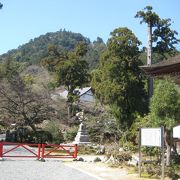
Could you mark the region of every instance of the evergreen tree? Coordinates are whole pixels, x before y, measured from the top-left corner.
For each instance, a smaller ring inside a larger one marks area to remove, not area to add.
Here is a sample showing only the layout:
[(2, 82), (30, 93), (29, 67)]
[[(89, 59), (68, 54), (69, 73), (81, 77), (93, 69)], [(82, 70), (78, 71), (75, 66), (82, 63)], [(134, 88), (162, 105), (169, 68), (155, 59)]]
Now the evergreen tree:
[(76, 96), (75, 91), (73, 91), (77, 88), (81, 88), (88, 80), (88, 65), (86, 61), (81, 59), (86, 54), (87, 50), (87, 46), (85, 43), (81, 42), (76, 47), (74, 52), (69, 52), (67, 55), (67, 59), (60, 61), (59, 62), (56, 67), (56, 72), (57, 78), (59, 85), (64, 85), (66, 88), (68, 92), (68, 102), (73, 103)]
[[(151, 57), (154, 57), (154, 62), (157, 62), (163, 59), (175, 54), (176, 50), (175, 45), (180, 41), (175, 37), (178, 33), (170, 28), (171, 24), (171, 20), (169, 19), (161, 19), (158, 14), (152, 11), (154, 9), (150, 6), (146, 6), (143, 11), (138, 11), (135, 17), (143, 19), (139, 22), (142, 23), (147, 23), (148, 27), (148, 38), (147, 57), (147, 65), (149, 65), (153, 64), (152, 60), (153, 58)], [(148, 80), (148, 93), (151, 98), (153, 94), (153, 78), (150, 77)], [(152, 45), (154, 42), (155, 46), (153, 47)]]
[(59, 60), (55, 68), (55, 72), (57, 79), (58, 84), (65, 87), (67, 89), (68, 93), (67, 99), (68, 107), (68, 117), (69, 119), (72, 114), (73, 116), (73, 103), (77, 101), (79, 96), (78, 95), (79, 92), (75, 91), (76, 88), (82, 88), (84, 84), (86, 84), (87, 83), (89, 79), (88, 68), (88, 63), (84, 60), (82, 59), (85, 54), (86, 54), (87, 50), (87, 45), (85, 42), (82, 42), (78, 43), (74, 51), (72, 52), (68, 52), (66, 55), (66, 59)]
[[(168, 57), (169, 54), (171, 56), (175, 54), (177, 50), (176, 49), (175, 45), (178, 44), (179, 40), (176, 36), (178, 35), (177, 31), (171, 29), (171, 19), (161, 19), (158, 14), (152, 11), (154, 9), (150, 6), (146, 6), (142, 11), (138, 11), (135, 17), (137, 18), (141, 18), (142, 20), (140, 21), (141, 25), (143, 23), (147, 23), (148, 27), (148, 44), (147, 53), (147, 64), (151, 64), (152, 62), (151, 57), (152, 59), (152, 55), (151, 51), (153, 50), (153, 53), (157, 53), (160, 55), (158, 56), (156, 55), (155, 57), (159, 59), (154, 59), (154, 55), (153, 57), (153, 61), (156, 62)], [(154, 43), (154, 45), (152, 48), (152, 44)]]
[(167, 149), (167, 153), (166, 164), (169, 165), (170, 163), (170, 158), (171, 146), (170, 148), (171, 142), (170, 144), (171, 139), (170, 135), (173, 127), (180, 123), (180, 94), (177, 89), (176, 85), (168, 79), (164, 80), (160, 80), (157, 85), (155, 89), (154, 94), (151, 101), (150, 108), (150, 120), (149, 124), (151, 124), (151, 126), (155, 126), (157, 127), (164, 126), (165, 128), (165, 142)]
[(113, 113), (116, 117), (119, 122), (119, 128), (126, 128), (130, 127), (133, 122), (135, 112), (144, 113), (146, 108), (145, 104), (146, 100), (145, 101), (146, 94), (144, 90), (144, 85), (142, 81), (141, 72), (139, 68), (140, 63), (139, 56), (139, 51), (138, 47), (141, 43), (139, 41), (129, 28), (117, 28), (111, 33), (111, 37), (107, 43), (107, 49), (103, 55), (100, 62), (99, 66), (97, 70), (93, 71), (92, 76), (92, 87), (94, 88), (97, 98), (99, 98), (102, 103), (110, 105), (111, 109)]

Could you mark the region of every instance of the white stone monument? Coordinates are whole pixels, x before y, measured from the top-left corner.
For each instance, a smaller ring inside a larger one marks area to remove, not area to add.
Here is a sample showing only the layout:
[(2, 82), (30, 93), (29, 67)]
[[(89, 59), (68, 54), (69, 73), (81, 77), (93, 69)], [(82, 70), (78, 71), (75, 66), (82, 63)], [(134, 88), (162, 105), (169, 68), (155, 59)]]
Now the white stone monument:
[(91, 142), (89, 140), (88, 132), (85, 125), (83, 121), (84, 121), (84, 112), (79, 112), (81, 113), (77, 113), (77, 117), (78, 116), (81, 123), (80, 123), (78, 131), (74, 141), (73, 144), (90, 144)]

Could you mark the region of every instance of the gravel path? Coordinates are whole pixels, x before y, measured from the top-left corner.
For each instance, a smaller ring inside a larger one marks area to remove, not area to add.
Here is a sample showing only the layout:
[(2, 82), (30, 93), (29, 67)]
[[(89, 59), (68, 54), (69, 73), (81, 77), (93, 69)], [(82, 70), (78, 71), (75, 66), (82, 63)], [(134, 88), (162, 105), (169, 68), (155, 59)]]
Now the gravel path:
[(7, 159), (9, 160), (0, 161), (0, 179), (3, 180), (97, 180), (96, 178), (77, 170), (72, 168), (65, 165), (59, 160), (48, 160), (45, 162), (35, 161), (37, 160), (19, 159), (13, 160)]
[[(38, 161), (33, 158), (28, 159), (22, 158), (3, 158), (3, 160), (0, 160), (0, 180), (96, 180), (99, 178), (96, 178), (71, 167), (64, 165), (63, 162), (59, 159), (48, 159), (44, 162)], [(14, 152), (9, 152), (8, 155), (27, 155), (30, 153), (29, 152), (22, 148), (18, 148), (13, 151)], [(4, 152), (5, 152), (9, 149), (10, 149), (14, 146), (4, 146)], [(36, 149), (31, 148), (35, 153)]]

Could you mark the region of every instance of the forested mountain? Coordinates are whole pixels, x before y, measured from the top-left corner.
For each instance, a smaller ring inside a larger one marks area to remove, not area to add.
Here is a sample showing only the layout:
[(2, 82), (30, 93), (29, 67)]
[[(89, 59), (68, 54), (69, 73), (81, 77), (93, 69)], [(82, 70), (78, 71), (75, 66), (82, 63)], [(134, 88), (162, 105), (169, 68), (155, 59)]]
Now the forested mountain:
[(60, 29), (60, 31), (54, 32), (50, 32), (33, 39), (32, 39), (27, 43), (23, 45), (20, 46), (16, 49), (11, 50), (6, 53), (1, 55), (0, 57), (0, 61), (2, 61), (8, 57), (10, 56), (11, 57), (19, 62), (27, 62), (30, 64), (39, 64), (40, 61), (44, 58), (48, 56), (48, 46), (50, 45), (54, 45), (56, 46), (63, 51), (65, 51), (63, 50), (69, 51), (73, 50), (77, 43), (82, 41), (86, 43), (88, 46), (88, 51), (86, 57), (85, 57), (91, 69), (95, 67), (97, 65), (99, 58), (101, 52), (105, 50), (106, 46), (102, 39), (98, 37), (97, 40), (91, 43), (90, 40), (79, 33), (75, 33), (68, 31)]

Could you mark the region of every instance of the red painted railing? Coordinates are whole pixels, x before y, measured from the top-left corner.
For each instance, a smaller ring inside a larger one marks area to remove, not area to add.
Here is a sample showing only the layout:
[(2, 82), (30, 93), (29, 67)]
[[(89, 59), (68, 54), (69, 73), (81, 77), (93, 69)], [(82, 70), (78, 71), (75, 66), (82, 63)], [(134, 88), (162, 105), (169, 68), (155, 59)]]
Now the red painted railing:
[[(35, 144), (19, 143), (4, 142), (0, 142), (0, 156), (1, 158), (6, 157), (28, 158), (35, 158), (40, 159), (41, 144)], [(25, 155), (23, 155), (22, 150), (19, 154), (19, 151), (14, 151), (17, 150), (19, 148), (20, 148), (26, 151), (23, 152), (27, 154)], [(31, 147), (35, 147), (32, 151), (32, 148)], [(5, 148), (6, 146), (6, 150)], [(8, 146), (8, 150), (7, 148)], [(11, 153), (13, 154), (10, 154)]]
[(42, 154), (41, 156), (44, 160), (44, 158), (77, 158), (77, 151), (78, 153), (77, 145), (65, 145), (49, 144), (42, 144)]
[[(77, 156), (78, 150), (77, 145), (66, 145), (48, 144), (36, 144), (20, 143), (2, 142), (0, 142), (0, 157), (2, 158), (4, 157), (31, 158), (43, 159), (48, 158), (77, 158)], [(22, 151), (18, 154), (19, 151), (15, 151), (19, 148), (25, 150), (23, 156), (23, 151)], [(33, 146), (33, 150), (32, 148)], [(27, 153), (28, 151), (28, 155)]]

